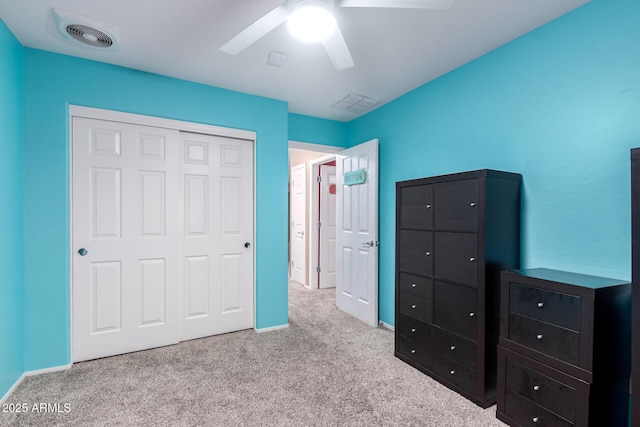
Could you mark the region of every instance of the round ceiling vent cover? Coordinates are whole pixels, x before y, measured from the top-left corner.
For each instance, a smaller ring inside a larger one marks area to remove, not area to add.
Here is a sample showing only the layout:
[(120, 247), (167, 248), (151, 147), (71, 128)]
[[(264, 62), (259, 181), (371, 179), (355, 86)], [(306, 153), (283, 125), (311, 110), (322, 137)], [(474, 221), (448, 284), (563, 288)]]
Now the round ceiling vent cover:
[(53, 18), (60, 33), (64, 38), (75, 44), (80, 43), (86, 47), (99, 48), (106, 50), (116, 50), (119, 45), (119, 35), (118, 26), (89, 17), (60, 9), (52, 9)]
[(66, 26), (66, 32), (75, 40), (93, 47), (106, 48), (113, 46), (113, 41), (110, 36), (95, 28), (84, 25), (76, 24)]

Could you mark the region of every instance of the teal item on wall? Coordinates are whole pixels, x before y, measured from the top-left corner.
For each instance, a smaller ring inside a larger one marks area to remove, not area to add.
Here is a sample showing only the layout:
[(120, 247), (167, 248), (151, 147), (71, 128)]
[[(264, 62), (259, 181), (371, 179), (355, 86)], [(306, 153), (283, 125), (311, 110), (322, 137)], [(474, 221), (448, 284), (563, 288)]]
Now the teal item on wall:
[(23, 300), (23, 222), (22, 218), (23, 188), (23, 48), (3, 22), (0, 19), (0, 89), (0, 251), (0, 400), (24, 372), (24, 319), (25, 315)]

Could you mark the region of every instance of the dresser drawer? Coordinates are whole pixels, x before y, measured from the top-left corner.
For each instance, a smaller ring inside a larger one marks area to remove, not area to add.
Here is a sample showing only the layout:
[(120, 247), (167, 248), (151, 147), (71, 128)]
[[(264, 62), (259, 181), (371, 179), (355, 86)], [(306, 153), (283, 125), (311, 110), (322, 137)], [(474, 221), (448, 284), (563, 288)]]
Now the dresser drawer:
[(431, 301), (410, 294), (400, 293), (399, 296), (399, 312), (407, 315), (413, 318), (429, 323), (433, 323), (433, 305)]
[(508, 338), (513, 341), (555, 358), (580, 367), (579, 346), (579, 334), (580, 333), (516, 314), (510, 312), (509, 317)]
[(450, 332), (457, 334), (475, 341), (477, 336), (477, 294), (476, 289), (460, 285), (439, 281), (435, 281), (434, 291), (433, 316), (433, 323)]
[(580, 297), (533, 287), (511, 282), (509, 296), (509, 308), (511, 312), (520, 314), (577, 331), (580, 330), (581, 301)]
[(427, 369), (431, 369), (432, 362), (431, 361), (432, 357), (428, 347), (419, 344), (403, 336), (398, 336), (396, 340), (397, 347), (396, 350), (399, 354), (410, 360), (412, 363), (417, 364)]
[(427, 346), (431, 341), (432, 327), (429, 325), (420, 321), (405, 315), (398, 313), (396, 320), (396, 333), (397, 333), (418, 343)]
[(536, 427), (542, 426), (549, 427), (569, 427), (575, 425), (550, 412), (510, 390), (507, 390), (505, 400), (505, 415), (516, 422), (519, 426)]
[(576, 390), (568, 385), (541, 373), (530, 367), (525, 366), (507, 358), (506, 363), (505, 382), (508, 389), (528, 399), (551, 412), (573, 423), (575, 422), (576, 400)]
[(431, 232), (408, 230), (400, 230), (399, 235), (399, 269), (404, 272), (408, 272), (426, 276), (433, 276), (433, 237)]
[(466, 284), (473, 286), (477, 286), (478, 274), (477, 235), (473, 233), (436, 232), (434, 245), (435, 259), (434, 274), (438, 278), (444, 279)]
[(398, 284), (400, 292), (414, 295), (425, 299), (432, 300), (433, 298), (433, 279), (422, 277), (400, 272), (399, 275), (399, 282)]
[(433, 371), (443, 379), (471, 394), (476, 394), (476, 373), (475, 369), (471, 369), (463, 366), (445, 357), (434, 355), (433, 360)]
[(433, 184), (419, 185), (399, 188), (399, 224), (400, 228), (417, 229), (432, 229), (433, 223)]
[(449, 358), (469, 368), (475, 368), (477, 355), (476, 351), (477, 347), (476, 344), (458, 336), (450, 334), (438, 327), (434, 327), (432, 333), (433, 333), (434, 351), (438, 354)]
[(479, 192), (477, 179), (467, 179), (438, 183), (434, 184), (435, 225), (435, 229), (443, 230), (476, 231), (478, 228), (478, 198)]

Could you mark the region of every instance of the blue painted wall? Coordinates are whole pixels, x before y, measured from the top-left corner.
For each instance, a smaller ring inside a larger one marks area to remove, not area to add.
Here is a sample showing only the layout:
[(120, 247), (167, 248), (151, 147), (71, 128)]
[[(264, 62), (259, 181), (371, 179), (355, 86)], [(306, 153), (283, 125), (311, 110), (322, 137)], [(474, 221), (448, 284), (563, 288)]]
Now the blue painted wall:
[(292, 141), (305, 142), (340, 147), (345, 147), (348, 142), (348, 123), (341, 122), (290, 113), (288, 121), (288, 138)]
[(26, 310), (25, 333), (26, 371), (67, 364), (70, 360), (69, 334), (70, 232), (69, 148), (68, 104), (87, 106), (257, 131), (256, 153), (257, 167), (257, 208), (256, 269), (257, 328), (264, 328), (287, 324), (287, 181), (288, 112), (286, 103), (132, 70), (32, 49), (25, 49), (25, 200), (25, 249), (33, 263), (25, 267), (25, 301)]
[(523, 173), (522, 267), (546, 267), (626, 279), (630, 279), (630, 172), (629, 149), (640, 145), (640, 24), (640, 3), (636, 0), (594, 0), (589, 4), (406, 95), (350, 124), (351, 145), (376, 137), (380, 140), (380, 319), (393, 325), (395, 217), (395, 181), (482, 168), (491, 168)]
[(24, 315), (23, 292), (23, 221), (22, 217), (23, 189), (23, 48), (0, 19), (0, 208), (0, 371), (0, 399), (7, 392), (24, 372)]

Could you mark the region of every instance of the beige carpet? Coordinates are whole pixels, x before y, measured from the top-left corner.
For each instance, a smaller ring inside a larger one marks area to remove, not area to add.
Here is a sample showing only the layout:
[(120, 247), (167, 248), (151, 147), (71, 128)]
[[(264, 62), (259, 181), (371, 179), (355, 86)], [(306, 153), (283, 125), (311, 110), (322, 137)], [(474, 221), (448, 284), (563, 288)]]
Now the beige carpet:
[[(290, 328), (259, 334), (251, 330), (185, 342), (172, 346), (76, 364), (69, 370), (27, 378), (7, 400), (7, 404), (27, 404), (28, 413), (0, 413), (1, 426), (289, 426), (504, 426), (495, 417), (495, 406), (484, 410), (397, 359), (393, 355), (393, 333), (383, 328), (372, 328), (339, 311), (335, 306), (335, 290), (308, 290), (293, 282), (289, 287)], [(48, 403), (51, 409), (58, 408), (60, 413), (32, 412), (33, 404)]]

